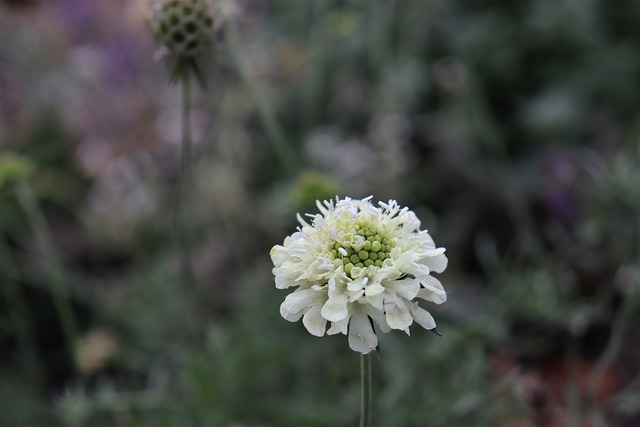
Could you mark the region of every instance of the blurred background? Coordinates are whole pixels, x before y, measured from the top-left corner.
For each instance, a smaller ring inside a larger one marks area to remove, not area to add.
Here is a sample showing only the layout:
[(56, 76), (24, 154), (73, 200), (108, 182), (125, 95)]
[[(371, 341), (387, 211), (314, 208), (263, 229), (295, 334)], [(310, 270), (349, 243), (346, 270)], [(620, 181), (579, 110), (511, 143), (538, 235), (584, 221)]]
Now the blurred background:
[(180, 89), (169, 84), (170, 67), (154, 58), (149, 1), (5, 0), (0, 5), (0, 425), (10, 427), (51, 426), (356, 426), (359, 413), (359, 359), (342, 335), (319, 339), (280, 317), (279, 306), (288, 292), (275, 289), (268, 250), (296, 229), (295, 212), (315, 212), (314, 200), (336, 196), (392, 198), (413, 209), (439, 245), (446, 247), (450, 266), (440, 277), (450, 297), (442, 306), (429, 305), (443, 338), (414, 326), (411, 339), (400, 332), (383, 335), (374, 362), (374, 426), (640, 427), (639, 217), (640, 211), (640, 1), (574, 0), (467, 1), (457, 0), (238, 0), (228, 8), (231, 18), (202, 67), (206, 88), (193, 87), (194, 180), (186, 208), (195, 283), (184, 287), (179, 278), (179, 257), (171, 230), (172, 201), (179, 169)]

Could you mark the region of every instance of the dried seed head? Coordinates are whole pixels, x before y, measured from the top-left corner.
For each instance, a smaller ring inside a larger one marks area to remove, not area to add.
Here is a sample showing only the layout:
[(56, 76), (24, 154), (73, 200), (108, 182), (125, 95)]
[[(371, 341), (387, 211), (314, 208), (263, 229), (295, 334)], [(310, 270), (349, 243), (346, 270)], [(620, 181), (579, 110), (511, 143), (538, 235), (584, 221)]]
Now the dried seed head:
[(152, 19), (152, 25), (155, 37), (164, 53), (171, 53), (179, 59), (189, 59), (194, 58), (211, 46), (215, 32), (220, 28), (222, 23), (221, 14), (217, 13), (212, 2), (205, 0), (156, 0), (154, 4)]

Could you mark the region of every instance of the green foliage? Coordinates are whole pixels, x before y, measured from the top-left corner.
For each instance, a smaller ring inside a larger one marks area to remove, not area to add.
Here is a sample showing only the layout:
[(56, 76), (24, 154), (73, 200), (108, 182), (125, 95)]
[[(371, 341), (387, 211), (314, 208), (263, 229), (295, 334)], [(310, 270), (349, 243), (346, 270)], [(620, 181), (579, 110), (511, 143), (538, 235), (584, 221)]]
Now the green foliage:
[(316, 200), (328, 200), (334, 198), (338, 193), (339, 188), (337, 183), (329, 176), (318, 171), (310, 170), (302, 173), (295, 181), (291, 193), (291, 204), (296, 210), (306, 212), (309, 208), (314, 209)]
[(0, 159), (0, 188), (13, 184), (13, 183), (27, 178), (32, 171), (34, 166), (26, 159), (20, 156), (10, 153), (4, 153)]

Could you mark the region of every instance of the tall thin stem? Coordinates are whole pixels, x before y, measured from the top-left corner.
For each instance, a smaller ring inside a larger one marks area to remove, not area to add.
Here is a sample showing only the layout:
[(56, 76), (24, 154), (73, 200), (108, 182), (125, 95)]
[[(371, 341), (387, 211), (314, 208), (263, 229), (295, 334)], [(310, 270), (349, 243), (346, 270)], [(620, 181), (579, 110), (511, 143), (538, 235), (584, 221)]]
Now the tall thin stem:
[(361, 354), (361, 404), (360, 427), (371, 427), (371, 362), (370, 354)]
[(191, 265), (191, 251), (188, 231), (187, 230), (186, 219), (188, 211), (188, 194), (191, 184), (192, 162), (192, 147), (190, 121), (190, 106), (191, 102), (190, 77), (189, 73), (185, 72), (181, 77), (182, 89), (181, 119), (182, 131), (182, 137), (180, 157), (180, 166), (175, 198), (174, 213), (174, 232), (179, 252), (181, 277), (185, 289), (191, 289), (194, 281)]

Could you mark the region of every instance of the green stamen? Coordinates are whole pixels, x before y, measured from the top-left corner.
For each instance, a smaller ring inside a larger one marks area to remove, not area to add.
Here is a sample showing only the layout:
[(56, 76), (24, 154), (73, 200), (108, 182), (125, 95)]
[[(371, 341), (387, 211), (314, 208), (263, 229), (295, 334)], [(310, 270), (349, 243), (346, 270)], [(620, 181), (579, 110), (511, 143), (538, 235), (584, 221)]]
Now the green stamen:
[[(380, 269), (384, 264), (384, 260), (391, 257), (391, 251), (393, 247), (388, 238), (382, 236), (375, 228), (371, 228), (358, 224), (353, 224), (353, 238), (352, 243), (343, 244), (338, 242), (328, 243), (328, 249), (334, 258), (340, 261), (344, 267), (344, 271), (353, 278), (357, 277), (360, 273), (360, 269), (373, 266)], [(361, 236), (364, 240), (359, 240), (357, 236)]]

